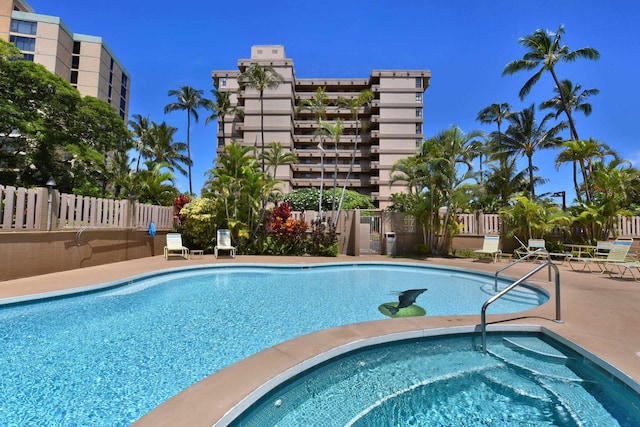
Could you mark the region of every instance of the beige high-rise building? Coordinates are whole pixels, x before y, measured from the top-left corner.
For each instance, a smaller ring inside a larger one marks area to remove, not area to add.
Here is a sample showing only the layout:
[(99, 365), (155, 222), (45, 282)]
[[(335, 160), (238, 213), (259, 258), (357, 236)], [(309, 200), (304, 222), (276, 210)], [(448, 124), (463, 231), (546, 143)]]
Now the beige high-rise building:
[[(300, 163), (279, 166), (275, 177), (283, 182), (285, 192), (300, 188), (319, 187), (323, 174), (325, 188), (332, 185), (337, 162), (337, 185), (342, 187), (349, 171), (355, 147), (355, 163), (346, 188), (370, 196), (379, 208), (388, 207), (391, 193), (407, 191), (403, 183), (390, 184), (390, 169), (396, 161), (415, 154), (423, 139), (423, 95), (430, 82), (431, 71), (427, 70), (373, 70), (369, 77), (349, 78), (296, 78), (292, 59), (286, 57), (283, 45), (269, 46), (252, 46), (250, 59), (238, 59), (238, 70), (216, 70), (212, 72), (213, 82), (218, 91), (230, 91), (233, 105), (239, 107), (245, 113), (225, 117), (224, 133), (220, 124), (218, 128), (218, 151), (233, 140), (261, 149), (261, 118), (264, 113), (265, 145), (277, 141), (297, 155)], [(264, 90), (262, 112), (258, 91), (252, 88), (238, 93), (238, 76), (248, 68), (251, 63), (270, 66), (283, 77), (284, 82), (275, 89)], [(318, 125), (314, 112), (300, 108), (302, 100), (312, 98), (318, 88), (324, 88), (331, 104), (326, 107), (326, 121), (333, 124), (339, 118), (343, 122), (344, 130), (337, 147), (331, 138), (316, 136)], [(363, 90), (369, 90), (375, 95), (370, 104), (359, 111), (358, 121), (367, 125), (359, 130), (356, 148), (356, 123), (350, 110), (332, 104), (340, 98), (356, 98)]]
[(128, 120), (128, 114), (130, 91), (130, 76), (103, 40), (99, 37), (73, 33), (59, 17), (37, 14), (25, 0), (0, 0), (0, 37), (13, 43), (22, 51), (25, 58), (46, 67), (50, 71), (58, 75), (77, 88), (81, 95), (94, 97), (107, 102), (116, 109), (125, 122)]

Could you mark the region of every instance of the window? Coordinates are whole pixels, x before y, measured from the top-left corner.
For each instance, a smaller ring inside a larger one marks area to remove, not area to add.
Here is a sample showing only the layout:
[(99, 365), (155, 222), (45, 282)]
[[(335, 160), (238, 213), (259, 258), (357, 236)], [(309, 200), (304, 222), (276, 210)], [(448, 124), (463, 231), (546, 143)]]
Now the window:
[(416, 138), (415, 143), (416, 141), (416, 148), (420, 148), (422, 145), (423, 140), (420, 138)]
[(421, 134), (422, 132), (422, 124), (420, 123), (416, 123), (416, 134)]
[(219, 84), (220, 88), (226, 88), (227, 86), (227, 78), (225, 77), (221, 77), (219, 81)]
[(121, 89), (121, 94), (120, 94), (122, 98), (126, 98), (127, 90), (128, 89), (124, 86), (122, 86)]
[(71, 71), (70, 82), (72, 84), (77, 84), (78, 82), (78, 72), (77, 70), (73, 70)]
[(79, 65), (80, 57), (76, 55), (75, 55), (73, 56), (72, 57), (72, 63), (71, 68), (74, 69), (79, 69)]
[(24, 51), (31, 51), (31, 52), (35, 51), (35, 38), (24, 37), (11, 35), (10, 38), (10, 42), (14, 43), (17, 48)]
[(422, 93), (420, 92), (416, 92), (416, 102), (422, 102)]
[(416, 77), (415, 80), (415, 87), (418, 88), (422, 88), (422, 78), (420, 77)]
[(422, 116), (422, 108), (420, 107), (416, 107), (416, 118), (421, 118)]
[(32, 54), (24, 53), (23, 56), (24, 59), (33, 62), (34, 60), (34, 54)]
[(126, 74), (122, 73), (121, 79), (122, 83), (122, 86), (126, 88), (128, 85), (128, 78)]
[(80, 54), (81, 42), (77, 41), (74, 41), (73, 46), (73, 54), (78, 55)]
[(10, 31), (23, 34), (36, 35), (37, 29), (37, 23), (28, 21), (16, 20), (11, 20), (11, 27)]

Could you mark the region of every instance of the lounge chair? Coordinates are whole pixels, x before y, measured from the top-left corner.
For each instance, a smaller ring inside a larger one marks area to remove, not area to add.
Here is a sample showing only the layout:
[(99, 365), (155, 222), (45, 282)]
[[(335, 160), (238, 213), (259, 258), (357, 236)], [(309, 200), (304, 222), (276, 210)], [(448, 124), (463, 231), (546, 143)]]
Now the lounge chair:
[[(640, 261), (635, 261), (633, 262), (623, 262), (619, 263), (617, 262), (607, 263), (606, 265), (607, 271), (610, 277), (624, 278), (625, 274), (628, 272), (635, 281), (640, 282), (640, 266)], [(615, 271), (612, 269), (615, 268), (619, 274), (618, 276), (614, 276)], [(637, 277), (636, 274), (637, 271), (639, 274)]]
[(627, 262), (626, 258), (633, 242), (632, 238), (631, 239), (619, 240), (614, 241), (609, 252), (606, 257), (602, 258), (590, 257), (571, 257), (569, 264), (571, 269), (575, 271), (574, 264), (581, 263), (583, 264), (581, 271), (587, 269), (591, 272), (594, 272), (590, 266), (597, 266), (600, 274), (604, 273), (608, 270), (604, 267), (608, 264), (615, 263), (625, 263)]
[(217, 231), (216, 244), (214, 248), (214, 254), (217, 259), (218, 257), (218, 250), (225, 250), (230, 251), (231, 258), (235, 258), (236, 249), (231, 243), (231, 234), (229, 229), (221, 229)]
[(164, 256), (166, 260), (171, 255), (179, 255), (188, 260), (190, 249), (182, 245), (182, 239), (181, 234), (177, 233), (168, 233), (166, 236), (166, 245), (164, 248)]
[(529, 256), (536, 253), (536, 257), (531, 257), (533, 261), (538, 260), (542, 258), (547, 258), (548, 253), (546, 249), (546, 243), (544, 239), (529, 239), (526, 247), (520, 240), (516, 238), (521, 244), (521, 247), (513, 251), (518, 258), (524, 258), (525, 256)]
[(613, 245), (613, 242), (609, 241), (598, 241), (596, 245), (596, 248), (594, 252), (594, 257), (599, 258), (606, 258), (608, 255)]
[(493, 263), (497, 262), (497, 257), (503, 252), (499, 249), (500, 237), (498, 236), (484, 236), (483, 247), (479, 249), (473, 251), (478, 254), (483, 254), (493, 256)]

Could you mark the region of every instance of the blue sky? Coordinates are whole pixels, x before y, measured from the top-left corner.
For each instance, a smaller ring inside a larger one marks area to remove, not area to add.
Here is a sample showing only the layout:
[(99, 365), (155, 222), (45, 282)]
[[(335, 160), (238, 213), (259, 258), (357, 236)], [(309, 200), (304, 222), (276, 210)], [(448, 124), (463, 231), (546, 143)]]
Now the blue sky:
[[(598, 88), (601, 94), (590, 98), (594, 110), (590, 117), (577, 116), (577, 131), (582, 138), (592, 137), (609, 145), (640, 168), (640, 149), (634, 130), (640, 117), (640, 86), (636, 83), (640, 58), (640, 33), (635, 29), (640, 17), (640, 2), (615, 0), (539, 0), (532, 2), (513, 0), (396, 0), (352, 0), (314, 2), (291, 0), (268, 2), (250, 0), (235, 4), (204, 0), (193, 0), (186, 3), (164, 0), (28, 0), (37, 13), (59, 16), (74, 33), (101, 36), (132, 76), (130, 114), (149, 115), (154, 122), (166, 122), (178, 128), (177, 140), (186, 141), (186, 112), (163, 113), (164, 106), (174, 100), (167, 95), (167, 91), (186, 84), (202, 90), (211, 97), (211, 71), (215, 69), (237, 69), (237, 58), (249, 58), (252, 44), (284, 44), (286, 56), (293, 59), (297, 77), (368, 77), (372, 69), (429, 69), (432, 73), (431, 85), (425, 93), (425, 136), (429, 137), (455, 124), (466, 132), (476, 129), (496, 130), (475, 120), (479, 110), (493, 103), (509, 102), (516, 111), (552, 97), (553, 82), (546, 75), (523, 102), (517, 95), (524, 82), (533, 74), (528, 72), (502, 77), (502, 70), (509, 61), (523, 57), (525, 51), (516, 41), (540, 28), (555, 31), (561, 23), (566, 27), (562, 42), (573, 50), (587, 46), (597, 48), (602, 55), (599, 61), (581, 61), (557, 67), (558, 76), (586, 88)], [(214, 166), (216, 123), (203, 126), (207, 112), (201, 111), (200, 121), (192, 126), (193, 187), (196, 192), (201, 188), (206, 170)], [(537, 152), (532, 160), (540, 169), (538, 173), (551, 181), (538, 189), (537, 193), (565, 190), (572, 195), (571, 168), (568, 164), (557, 171), (554, 166), (557, 150)], [(181, 191), (188, 191), (188, 179), (179, 176), (178, 185)]]

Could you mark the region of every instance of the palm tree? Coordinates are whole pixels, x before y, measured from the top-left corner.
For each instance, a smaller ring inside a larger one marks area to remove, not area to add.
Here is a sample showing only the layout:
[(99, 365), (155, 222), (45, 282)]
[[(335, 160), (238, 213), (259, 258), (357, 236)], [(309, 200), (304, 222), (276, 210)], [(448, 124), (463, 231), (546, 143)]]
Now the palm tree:
[(511, 108), (510, 104), (505, 102), (506, 103), (494, 103), (482, 109), (477, 115), (476, 120), (484, 124), (490, 124), (495, 122), (497, 126), (497, 134), (492, 132), (484, 145), (485, 149), (479, 152), (480, 162), (480, 180), (483, 181), (482, 160), (482, 155), (486, 153), (487, 159), (491, 152), (499, 150), (502, 139), (502, 133), (501, 126), (503, 122), (511, 113)]
[(251, 63), (248, 68), (239, 75), (237, 81), (239, 85), (239, 90), (243, 91), (249, 88), (257, 90), (259, 95), (261, 120), (261, 146), (262, 168), (263, 172), (265, 171), (264, 148), (265, 150), (264, 129), (264, 91), (267, 89), (276, 89), (285, 79), (270, 66), (262, 66), (256, 63)]
[(119, 198), (123, 189), (125, 196), (132, 193), (131, 178), (131, 163), (133, 162), (129, 157), (127, 151), (116, 151), (113, 155), (108, 157), (109, 168), (113, 177), (114, 191), (114, 197)]
[(136, 145), (137, 143), (138, 156), (136, 166), (136, 172), (139, 172), (140, 162), (142, 157), (147, 157), (146, 155), (148, 152), (147, 134), (149, 130), (150, 124), (150, 119), (148, 114), (145, 118), (139, 114), (135, 114), (131, 117), (134, 119), (129, 121), (129, 125), (131, 126), (133, 133), (134, 138), (137, 138)]
[[(484, 190), (489, 197), (486, 198), (491, 202), (498, 201), (500, 207), (506, 206), (513, 195), (526, 190), (527, 186), (527, 169), (518, 170), (517, 159), (515, 156), (510, 158), (506, 158), (502, 161), (490, 163), (486, 181), (484, 184)], [(497, 208), (494, 204), (493, 209)]]
[(332, 219), (334, 227), (337, 224), (338, 216), (335, 211), (336, 206), (337, 188), (338, 164), (338, 148), (344, 128), (343, 123), (341, 119), (337, 119), (334, 124), (326, 122), (322, 123), (322, 129), (334, 142), (334, 150), (335, 156), (333, 180), (332, 214)]
[[(566, 103), (566, 107), (572, 115), (575, 111), (582, 112), (585, 116), (589, 116), (592, 111), (592, 105), (585, 100), (590, 96), (599, 94), (599, 90), (594, 88), (582, 90), (582, 87), (579, 83), (574, 86), (570, 80), (565, 79), (560, 82), (560, 89), (554, 87), (554, 91), (557, 95), (550, 99), (541, 103), (540, 109), (554, 109), (556, 120), (564, 110), (562, 99), (564, 96)], [(575, 140), (579, 139), (577, 132), (570, 136)], [(560, 95), (561, 91), (563, 96)]]
[(176, 90), (169, 90), (167, 95), (176, 97), (178, 101), (166, 105), (164, 109), (165, 114), (171, 112), (178, 110), (185, 111), (187, 112), (187, 155), (189, 160), (188, 167), (189, 193), (193, 195), (192, 182), (192, 175), (191, 170), (192, 164), (191, 160), (190, 137), (191, 117), (193, 117), (196, 123), (199, 117), (197, 110), (202, 107), (206, 107), (207, 103), (205, 99), (202, 96), (204, 91), (188, 86), (182, 86)]
[(602, 160), (607, 156), (617, 157), (617, 155), (609, 146), (591, 138), (588, 140), (575, 140), (567, 141), (562, 144), (563, 149), (556, 158), (556, 169), (563, 163), (570, 162), (579, 164), (583, 179), (583, 185), (581, 189), (577, 181), (577, 172), (574, 167), (573, 179), (576, 190), (576, 195), (579, 202), (581, 199), (581, 193), (584, 191), (587, 203), (591, 202), (592, 193), (590, 180), (589, 176), (592, 168), (593, 159), (598, 159)]
[(532, 158), (535, 151), (542, 149), (558, 147), (563, 141), (557, 135), (560, 131), (566, 128), (566, 123), (561, 123), (549, 129), (546, 128), (546, 124), (551, 118), (553, 114), (548, 114), (537, 124), (535, 117), (535, 104), (532, 104), (530, 107), (509, 116), (508, 120), (511, 124), (505, 133), (501, 150), (500, 155), (511, 156), (525, 156), (528, 161), (529, 182), (530, 190), (530, 197), (535, 199), (535, 188), (534, 167)]
[(500, 144), (501, 135), (502, 135), (501, 129), (501, 125), (504, 120), (511, 114), (511, 107), (509, 103), (503, 102), (505, 103), (494, 103), (482, 109), (478, 114), (476, 120), (483, 124), (487, 124), (496, 123), (497, 127), (498, 135), (498, 144)]
[(318, 87), (315, 92), (312, 98), (308, 99), (302, 99), (297, 107), (296, 112), (309, 111), (313, 114), (316, 121), (316, 129), (312, 138), (313, 142), (318, 135), (321, 138), (317, 148), (320, 150), (320, 173), (321, 171), (318, 206), (318, 215), (320, 220), (322, 220), (322, 201), (323, 193), (324, 171), (324, 157), (325, 153), (322, 138), (323, 132), (321, 124), (322, 120), (326, 119), (326, 108), (329, 103), (329, 99), (327, 95), (324, 87)]
[(520, 38), (519, 43), (528, 49), (523, 58), (508, 63), (503, 70), (503, 75), (513, 74), (519, 71), (540, 68), (524, 85), (519, 92), (520, 99), (523, 100), (540, 78), (544, 72), (550, 72), (561, 100), (562, 108), (565, 112), (567, 117), (571, 134), (577, 140), (577, 134), (568, 101), (565, 96), (562, 86), (555, 69), (556, 65), (562, 62), (572, 62), (581, 58), (593, 60), (599, 59), (600, 55), (596, 48), (586, 47), (571, 51), (567, 45), (561, 45), (561, 37), (564, 32), (564, 26), (560, 25), (556, 34), (539, 29), (532, 34)]
[(145, 162), (146, 169), (141, 170), (135, 174), (135, 185), (139, 202), (149, 203), (166, 206), (171, 206), (178, 194), (178, 192), (175, 187), (175, 179), (173, 173), (168, 169), (168, 164), (164, 162), (156, 163), (149, 160)]
[(152, 122), (149, 130), (147, 134), (147, 141), (148, 145), (145, 157), (153, 164), (166, 163), (166, 167), (172, 171), (176, 170), (183, 175), (188, 175), (183, 165), (187, 165), (190, 169), (192, 162), (190, 158), (184, 154), (188, 149), (187, 145), (183, 142), (174, 142), (173, 138), (178, 128), (170, 126), (164, 121), (159, 124)]
[[(472, 159), (476, 157), (478, 146), (476, 138), (482, 133), (477, 131), (466, 134), (460, 129), (454, 126), (424, 141), (417, 155), (398, 160), (391, 169), (391, 183), (402, 181), (407, 184), (409, 212), (420, 223), (423, 230), (423, 237), (426, 250), (433, 252), (448, 251), (448, 244), (455, 230), (455, 212), (470, 200), (476, 189), (472, 182), (477, 178), (472, 169)], [(440, 210), (444, 206), (447, 212), (442, 222), (440, 219)]]
[(242, 111), (237, 107), (232, 105), (230, 93), (231, 92), (225, 91), (210, 90), (216, 99), (213, 101), (207, 100), (207, 108), (212, 109), (212, 114), (205, 119), (205, 125), (208, 125), (212, 121), (217, 119), (219, 122), (219, 127), (222, 131), (222, 142), (224, 145), (226, 141), (225, 128), (225, 118), (229, 115), (236, 114)]
[(352, 117), (356, 121), (355, 132), (354, 146), (348, 171), (344, 183), (338, 207), (338, 215), (340, 214), (348, 181), (351, 175), (354, 166), (357, 153), (358, 141), (360, 124), (359, 123), (359, 115), (360, 109), (368, 105), (374, 98), (373, 92), (369, 90), (363, 90), (356, 97), (350, 98), (338, 97), (338, 105), (350, 110)]
[(268, 148), (270, 148), (264, 154), (267, 165), (273, 169), (273, 174), (272, 176), (275, 181), (278, 166), (286, 164), (297, 163), (298, 159), (295, 153), (291, 151), (285, 151), (283, 148), (282, 143), (277, 141), (271, 143)]
[[(586, 98), (592, 95), (598, 95), (599, 89), (586, 89), (581, 91), (582, 87), (578, 84), (574, 87), (570, 80), (565, 79), (560, 82), (560, 90), (557, 86), (553, 91), (558, 95), (553, 98), (543, 102), (540, 106), (541, 109), (551, 109), (555, 110), (555, 118), (557, 119), (564, 110), (561, 93), (563, 94), (566, 102), (566, 107), (571, 114), (575, 111), (581, 112), (586, 116), (590, 116), (592, 109), (591, 104), (585, 102)], [(575, 160), (572, 164), (575, 190), (580, 201), (580, 190), (577, 184), (577, 166)], [(575, 141), (579, 139), (575, 126), (571, 131), (571, 139)], [(590, 202), (590, 193), (586, 188), (586, 199)]]

